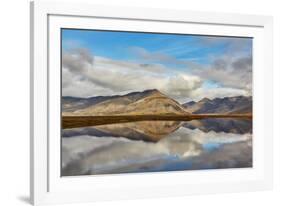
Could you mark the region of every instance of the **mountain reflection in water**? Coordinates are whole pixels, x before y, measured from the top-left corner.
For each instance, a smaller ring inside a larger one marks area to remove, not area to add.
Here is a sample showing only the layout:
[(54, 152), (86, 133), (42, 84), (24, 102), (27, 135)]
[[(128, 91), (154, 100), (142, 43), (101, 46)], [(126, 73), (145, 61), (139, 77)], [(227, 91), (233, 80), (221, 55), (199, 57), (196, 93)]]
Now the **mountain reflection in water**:
[(205, 119), (203, 120), (195, 120), (187, 122), (165, 121), (147, 121), (105, 125), (62, 130), (62, 176), (105, 174), (141, 172), (171, 171), (186, 170), (209, 169), (252, 167), (252, 121), (248, 120), (223, 119)]

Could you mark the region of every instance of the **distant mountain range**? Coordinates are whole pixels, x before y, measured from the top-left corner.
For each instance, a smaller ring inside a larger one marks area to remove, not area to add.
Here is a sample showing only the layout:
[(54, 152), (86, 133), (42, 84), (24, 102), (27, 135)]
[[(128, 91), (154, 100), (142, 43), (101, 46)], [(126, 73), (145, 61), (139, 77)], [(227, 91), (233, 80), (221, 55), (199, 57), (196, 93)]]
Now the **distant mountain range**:
[(183, 104), (183, 105), (188, 112), (195, 114), (217, 113), (241, 114), (244, 113), (252, 113), (252, 98), (250, 95), (249, 97), (243, 96), (235, 96), (237, 97), (232, 97), (216, 98), (212, 100), (207, 98), (203, 98), (203, 99), (197, 102), (193, 101)]
[(181, 104), (157, 90), (153, 89), (154, 90), (146, 90), (142, 92), (135, 92), (124, 95), (108, 96), (102, 96), (87, 98), (63, 97), (62, 100), (62, 105), (63, 115), (80, 115), (82, 116), (87, 115), (91, 116), (92, 115), (98, 116), (105, 115), (137, 115), (160, 114), (189, 114)]
[(101, 96), (86, 98), (71, 97), (67, 96), (62, 98), (62, 111), (64, 116), (95, 116), (118, 115), (149, 115), (158, 114), (165, 115), (170, 114), (181, 115), (185, 115), (193, 113), (195, 114), (216, 113), (252, 113), (252, 97), (239, 96), (235, 97), (216, 98), (212, 100), (205, 98), (197, 102), (194, 101), (188, 102), (182, 105), (178, 102), (155, 89), (151, 90), (146, 90), (142, 92), (133, 92), (125, 95), (105, 96)]

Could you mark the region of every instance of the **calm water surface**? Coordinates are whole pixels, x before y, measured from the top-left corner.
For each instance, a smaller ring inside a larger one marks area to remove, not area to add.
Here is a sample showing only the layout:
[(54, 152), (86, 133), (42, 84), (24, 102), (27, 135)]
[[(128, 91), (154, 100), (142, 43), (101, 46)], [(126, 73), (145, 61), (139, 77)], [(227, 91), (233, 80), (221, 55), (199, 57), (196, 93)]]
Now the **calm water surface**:
[(205, 119), (185, 122), (165, 121), (147, 121), (105, 125), (62, 130), (62, 176), (85, 175), (122, 173), (143, 172), (170, 171), (189, 170), (232, 168), (239, 168), (252, 167), (252, 121), (246, 120), (222, 119)]

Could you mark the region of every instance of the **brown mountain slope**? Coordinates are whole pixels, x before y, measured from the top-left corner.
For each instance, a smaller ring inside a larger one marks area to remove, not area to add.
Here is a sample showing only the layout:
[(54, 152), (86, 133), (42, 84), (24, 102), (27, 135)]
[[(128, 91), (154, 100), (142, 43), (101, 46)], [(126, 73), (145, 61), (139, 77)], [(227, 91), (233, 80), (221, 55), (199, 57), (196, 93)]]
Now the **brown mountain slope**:
[(162, 93), (157, 90), (150, 90), (142, 92), (146, 95), (142, 95), (141, 98), (128, 98), (128, 95), (120, 96), (112, 99), (112, 98), (94, 105), (89, 106), (89, 107), (71, 112), (67, 112), (62, 115), (89, 116), (116, 115), (138, 115), (159, 114), (163, 115), (168, 114), (189, 114), (178, 102), (168, 97)]

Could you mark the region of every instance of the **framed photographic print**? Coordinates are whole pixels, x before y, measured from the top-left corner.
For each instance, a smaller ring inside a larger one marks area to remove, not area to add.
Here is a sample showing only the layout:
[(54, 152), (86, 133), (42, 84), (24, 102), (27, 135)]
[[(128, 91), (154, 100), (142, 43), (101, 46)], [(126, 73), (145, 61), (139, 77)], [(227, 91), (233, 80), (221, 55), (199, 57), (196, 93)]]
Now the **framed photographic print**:
[(271, 189), (272, 185), (272, 97), (272, 17), (261, 16), (165, 10), (114, 7), (69, 3), (56, 3), (36, 1), (31, 3), (31, 130), (31, 197), (33, 204), (62, 203), (156, 197), (225, 192), (234, 192)]

